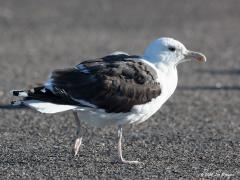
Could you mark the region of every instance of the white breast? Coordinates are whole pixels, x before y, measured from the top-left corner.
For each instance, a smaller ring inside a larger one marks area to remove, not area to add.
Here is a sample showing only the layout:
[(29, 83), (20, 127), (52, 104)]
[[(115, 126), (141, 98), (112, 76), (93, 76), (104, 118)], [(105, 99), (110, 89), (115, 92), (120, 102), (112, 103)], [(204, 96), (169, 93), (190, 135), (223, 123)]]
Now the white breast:
[(161, 107), (168, 99), (173, 93), (175, 91), (177, 84), (177, 79), (178, 81), (176, 68), (169, 70), (168, 73), (159, 72), (158, 75), (161, 88), (161, 92), (160, 96), (159, 96), (148, 103), (143, 105), (138, 105), (133, 108), (133, 112), (135, 108), (136, 112), (136, 114), (142, 115), (141, 117), (134, 119), (131, 120), (130, 123), (140, 123), (145, 121), (146, 120), (158, 111)]

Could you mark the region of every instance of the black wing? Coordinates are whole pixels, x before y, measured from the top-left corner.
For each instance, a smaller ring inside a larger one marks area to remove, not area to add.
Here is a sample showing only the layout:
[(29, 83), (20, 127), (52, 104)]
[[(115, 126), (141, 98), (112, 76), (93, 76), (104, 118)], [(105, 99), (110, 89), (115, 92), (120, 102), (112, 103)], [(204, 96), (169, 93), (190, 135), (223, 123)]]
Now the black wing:
[(76, 68), (54, 71), (51, 76), (51, 82), (53, 93), (60, 96), (71, 97), (71, 100), (79, 102), (78, 100), (83, 100), (98, 107), (103, 109), (107, 112), (129, 112), (133, 106), (136, 105), (147, 103), (161, 94), (160, 84), (156, 82), (157, 75), (154, 69), (150, 66), (140, 61), (138, 56), (130, 56), (121, 54), (123, 55), (111, 55), (98, 59), (85, 61), (76, 66)]
[(26, 91), (13, 91), (13, 95), (26, 97), (23, 100), (34, 99), (61, 104), (77, 105), (82, 106), (91, 106), (92, 105), (103, 109), (107, 112), (129, 112), (133, 106), (147, 103), (161, 94), (160, 84), (156, 81), (157, 75), (154, 69), (147, 64), (140, 61), (138, 56), (130, 56), (123, 54), (120, 55), (111, 55), (98, 59), (85, 61), (81, 63), (74, 68), (53, 71), (48, 83), (44, 86), (39, 87)]

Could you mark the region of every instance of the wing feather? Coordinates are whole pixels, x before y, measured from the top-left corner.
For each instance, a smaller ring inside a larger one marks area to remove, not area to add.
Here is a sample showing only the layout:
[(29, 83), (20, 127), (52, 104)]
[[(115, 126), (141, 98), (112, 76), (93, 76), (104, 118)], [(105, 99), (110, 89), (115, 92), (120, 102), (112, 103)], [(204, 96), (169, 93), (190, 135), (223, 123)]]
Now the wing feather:
[(51, 80), (52, 78), (53, 93), (57, 94), (61, 91), (76, 100), (83, 100), (95, 105), (100, 108), (105, 109), (106, 112), (127, 112), (135, 105), (143, 104), (148, 102), (160, 95), (161, 93), (160, 85), (156, 80), (157, 76), (155, 71), (148, 65), (139, 60), (137, 56), (129, 56), (125, 54), (119, 55), (111, 55), (100, 59), (84, 61), (74, 68), (62, 70), (57, 70), (52, 73)]

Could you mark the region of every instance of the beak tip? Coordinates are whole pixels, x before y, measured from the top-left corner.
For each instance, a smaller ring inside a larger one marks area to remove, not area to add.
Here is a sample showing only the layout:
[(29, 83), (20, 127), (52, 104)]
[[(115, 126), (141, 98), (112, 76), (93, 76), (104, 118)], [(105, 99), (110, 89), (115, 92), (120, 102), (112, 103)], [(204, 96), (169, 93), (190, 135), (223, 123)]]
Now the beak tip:
[(202, 54), (202, 56), (198, 58), (198, 61), (201, 62), (206, 62), (207, 61), (206, 56)]
[(194, 60), (198, 62), (202, 63), (207, 61), (207, 59), (205, 55), (201, 53), (193, 51), (188, 51), (186, 55), (185, 53), (185, 59), (192, 60)]
[(196, 60), (198, 60), (196, 61), (203, 63), (201, 62), (206, 62), (207, 60), (205, 55), (201, 53), (192, 51), (190, 51), (189, 56), (191, 59)]

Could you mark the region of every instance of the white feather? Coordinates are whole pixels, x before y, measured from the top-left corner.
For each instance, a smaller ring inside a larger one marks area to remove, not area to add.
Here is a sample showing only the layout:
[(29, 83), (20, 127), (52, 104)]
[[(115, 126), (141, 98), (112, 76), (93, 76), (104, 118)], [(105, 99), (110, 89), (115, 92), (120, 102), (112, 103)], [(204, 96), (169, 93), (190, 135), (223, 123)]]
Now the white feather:
[(42, 91), (40, 92), (46, 93), (46, 89), (44, 88), (40, 90)]
[(19, 92), (18, 96), (24, 97), (28, 97), (28, 94), (25, 92)]
[(78, 99), (71, 97), (72, 99), (78, 102), (83, 105), (93, 108), (97, 108), (97, 106), (88, 102), (84, 100)]
[(124, 55), (129, 55), (125, 52), (121, 51), (116, 51), (110, 54), (111, 55), (119, 55), (123, 54)]
[(23, 101), (23, 104), (36, 110), (42, 113), (51, 113), (49, 114), (55, 113), (71, 110), (76, 108), (76, 106), (68, 105), (62, 105), (46, 102), (35, 100), (25, 100), (27, 101)]

